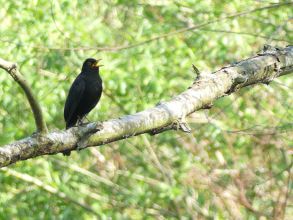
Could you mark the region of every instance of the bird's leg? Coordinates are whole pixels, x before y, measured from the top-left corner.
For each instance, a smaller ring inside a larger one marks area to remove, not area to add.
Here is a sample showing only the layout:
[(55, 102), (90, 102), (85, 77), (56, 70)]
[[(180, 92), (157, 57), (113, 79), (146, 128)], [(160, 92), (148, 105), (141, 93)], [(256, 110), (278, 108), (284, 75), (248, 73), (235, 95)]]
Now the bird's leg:
[(82, 124), (82, 117), (78, 116), (77, 125), (77, 126), (81, 126)]
[[(82, 117), (78, 117), (78, 123), (77, 121), (78, 126), (84, 126), (90, 123), (90, 122), (86, 117), (86, 116)], [(84, 119), (88, 120), (86, 121), (88, 122), (84, 122)]]
[(89, 123), (90, 121), (87, 117), (87, 115), (86, 115), (82, 118), (84, 119), (88, 122), (85, 123)]

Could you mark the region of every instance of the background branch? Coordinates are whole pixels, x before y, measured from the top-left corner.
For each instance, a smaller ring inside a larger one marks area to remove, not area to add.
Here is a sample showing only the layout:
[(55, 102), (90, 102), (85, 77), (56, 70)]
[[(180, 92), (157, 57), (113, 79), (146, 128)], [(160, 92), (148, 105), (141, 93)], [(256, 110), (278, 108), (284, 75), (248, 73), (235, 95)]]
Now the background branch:
[(23, 90), (28, 100), (34, 116), (36, 127), (38, 132), (43, 133), (48, 133), (46, 125), (42, 112), (41, 108), (37, 100), (34, 96), (32, 91), (28, 84), (24, 78), (20, 73), (18, 69), (17, 64), (4, 60), (0, 58), (0, 68), (4, 69), (7, 73), (9, 73), (12, 77), (20, 86)]
[(34, 177), (27, 174), (24, 174), (11, 169), (4, 167), (6, 168), (2, 168), (1, 171), (13, 176), (17, 178), (30, 184), (36, 185), (37, 186), (45, 191), (62, 199), (68, 202), (70, 202), (76, 205), (81, 207), (85, 210), (94, 214), (97, 216), (99, 216), (100, 215), (89, 206), (89, 205), (82, 201), (80, 201), (67, 195), (63, 192), (58, 189), (51, 186)]
[[(224, 17), (209, 20), (205, 22), (198, 24), (193, 24), (186, 27), (163, 34), (138, 42), (121, 46), (90, 46), (68, 47), (51, 47), (39, 45), (31, 45), (20, 43), (15, 43), (11, 41), (3, 39), (0, 39), (3, 42), (16, 44), (17, 46), (21, 46), (33, 48), (40, 50), (46, 50), (69, 51), (104, 51), (115, 52), (119, 51), (133, 48), (141, 46), (158, 40), (163, 39), (186, 32), (197, 30), (212, 24), (221, 22), (228, 19), (231, 19), (247, 15), (256, 12), (264, 10), (268, 10), (285, 6), (292, 5), (293, 2), (285, 2), (281, 3), (271, 4), (270, 5), (236, 13), (228, 15)], [(259, 35), (251, 33), (241, 33), (230, 31), (208, 30), (202, 30), (205, 31), (209, 31), (238, 34), (249, 35), (262, 38), (268, 38), (265, 36)], [(279, 41), (283, 41), (287, 42), (286, 40), (282, 39), (275, 38), (271, 38), (271, 40)], [(56, 25), (58, 32), (63, 33), (60, 29)], [(54, 24), (55, 22), (55, 18), (53, 18)]]

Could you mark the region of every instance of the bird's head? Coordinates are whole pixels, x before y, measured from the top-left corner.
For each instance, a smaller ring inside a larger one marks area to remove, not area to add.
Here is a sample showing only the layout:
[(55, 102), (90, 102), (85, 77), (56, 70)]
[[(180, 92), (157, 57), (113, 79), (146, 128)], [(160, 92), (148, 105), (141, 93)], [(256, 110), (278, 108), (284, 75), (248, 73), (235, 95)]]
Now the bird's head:
[(82, 67), (82, 71), (86, 71), (90, 72), (95, 71), (99, 71), (99, 67), (104, 66), (100, 64), (99, 65), (99, 61), (102, 59), (97, 59), (97, 60), (93, 58), (89, 58), (85, 60)]

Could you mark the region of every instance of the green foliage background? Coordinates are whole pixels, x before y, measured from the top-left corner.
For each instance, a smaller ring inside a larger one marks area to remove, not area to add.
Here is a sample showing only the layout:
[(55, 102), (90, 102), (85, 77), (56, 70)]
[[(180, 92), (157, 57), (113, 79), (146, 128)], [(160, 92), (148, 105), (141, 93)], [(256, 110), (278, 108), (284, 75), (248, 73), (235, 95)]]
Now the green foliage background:
[[(192, 135), (171, 131), (154, 136), (143, 135), (103, 146), (72, 153), (69, 158), (59, 155), (45, 156), (18, 163), (0, 171), (0, 219), (165, 219), (197, 219), (257, 219), (262, 215), (265, 219), (277, 214), (280, 195), (289, 196), (292, 161), (292, 77), (288, 76), (279, 78), (269, 85), (259, 85), (243, 89), (235, 94), (218, 100), (212, 109), (196, 113), (188, 120), (193, 130)], [(41, 104), (49, 130), (64, 129), (63, 107), (68, 89), (80, 70), (83, 60), (89, 57), (102, 58), (104, 66), (101, 73), (104, 82), (105, 92), (99, 105), (88, 115), (90, 120), (104, 120), (143, 110), (184, 91), (196, 77), (190, 66), (194, 63), (201, 72), (209, 72), (257, 53), (265, 43), (282, 47), (293, 43), (292, 28), (293, 4), (259, 11), (206, 25), (202, 28), (152, 41), (142, 45), (122, 50), (100, 50), (92, 48), (115, 48), (140, 42), (192, 25), (196, 25), (236, 13), (270, 5), (268, 1), (210, 1), (199, 1), (107, 0), (103, 1), (53, 0), (38, 0), (8, 1), (0, 0), (0, 57), (17, 63)], [(29, 106), (22, 91), (6, 72), (0, 70), (0, 145), (31, 135), (35, 130), (34, 120)], [(281, 207), (286, 219), (293, 215), (292, 205), (287, 199), (287, 206)], [(239, 195), (248, 199), (245, 204)]]

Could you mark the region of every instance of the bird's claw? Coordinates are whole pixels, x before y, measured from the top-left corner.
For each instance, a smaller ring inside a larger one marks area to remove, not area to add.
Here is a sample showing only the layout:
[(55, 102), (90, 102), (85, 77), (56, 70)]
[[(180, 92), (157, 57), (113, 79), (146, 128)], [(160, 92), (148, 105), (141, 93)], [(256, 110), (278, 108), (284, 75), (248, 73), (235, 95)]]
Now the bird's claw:
[(88, 125), (89, 124), (91, 123), (89, 122), (81, 122), (76, 125), (79, 127), (84, 127)]
[(88, 142), (88, 137), (94, 133), (95, 133), (103, 129), (103, 124), (100, 122), (95, 122), (93, 123), (87, 123), (87, 126), (81, 129), (81, 130), (78, 135), (79, 135), (80, 139), (80, 140), (77, 144), (76, 150), (81, 150), (83, 149), (87, 146)]

